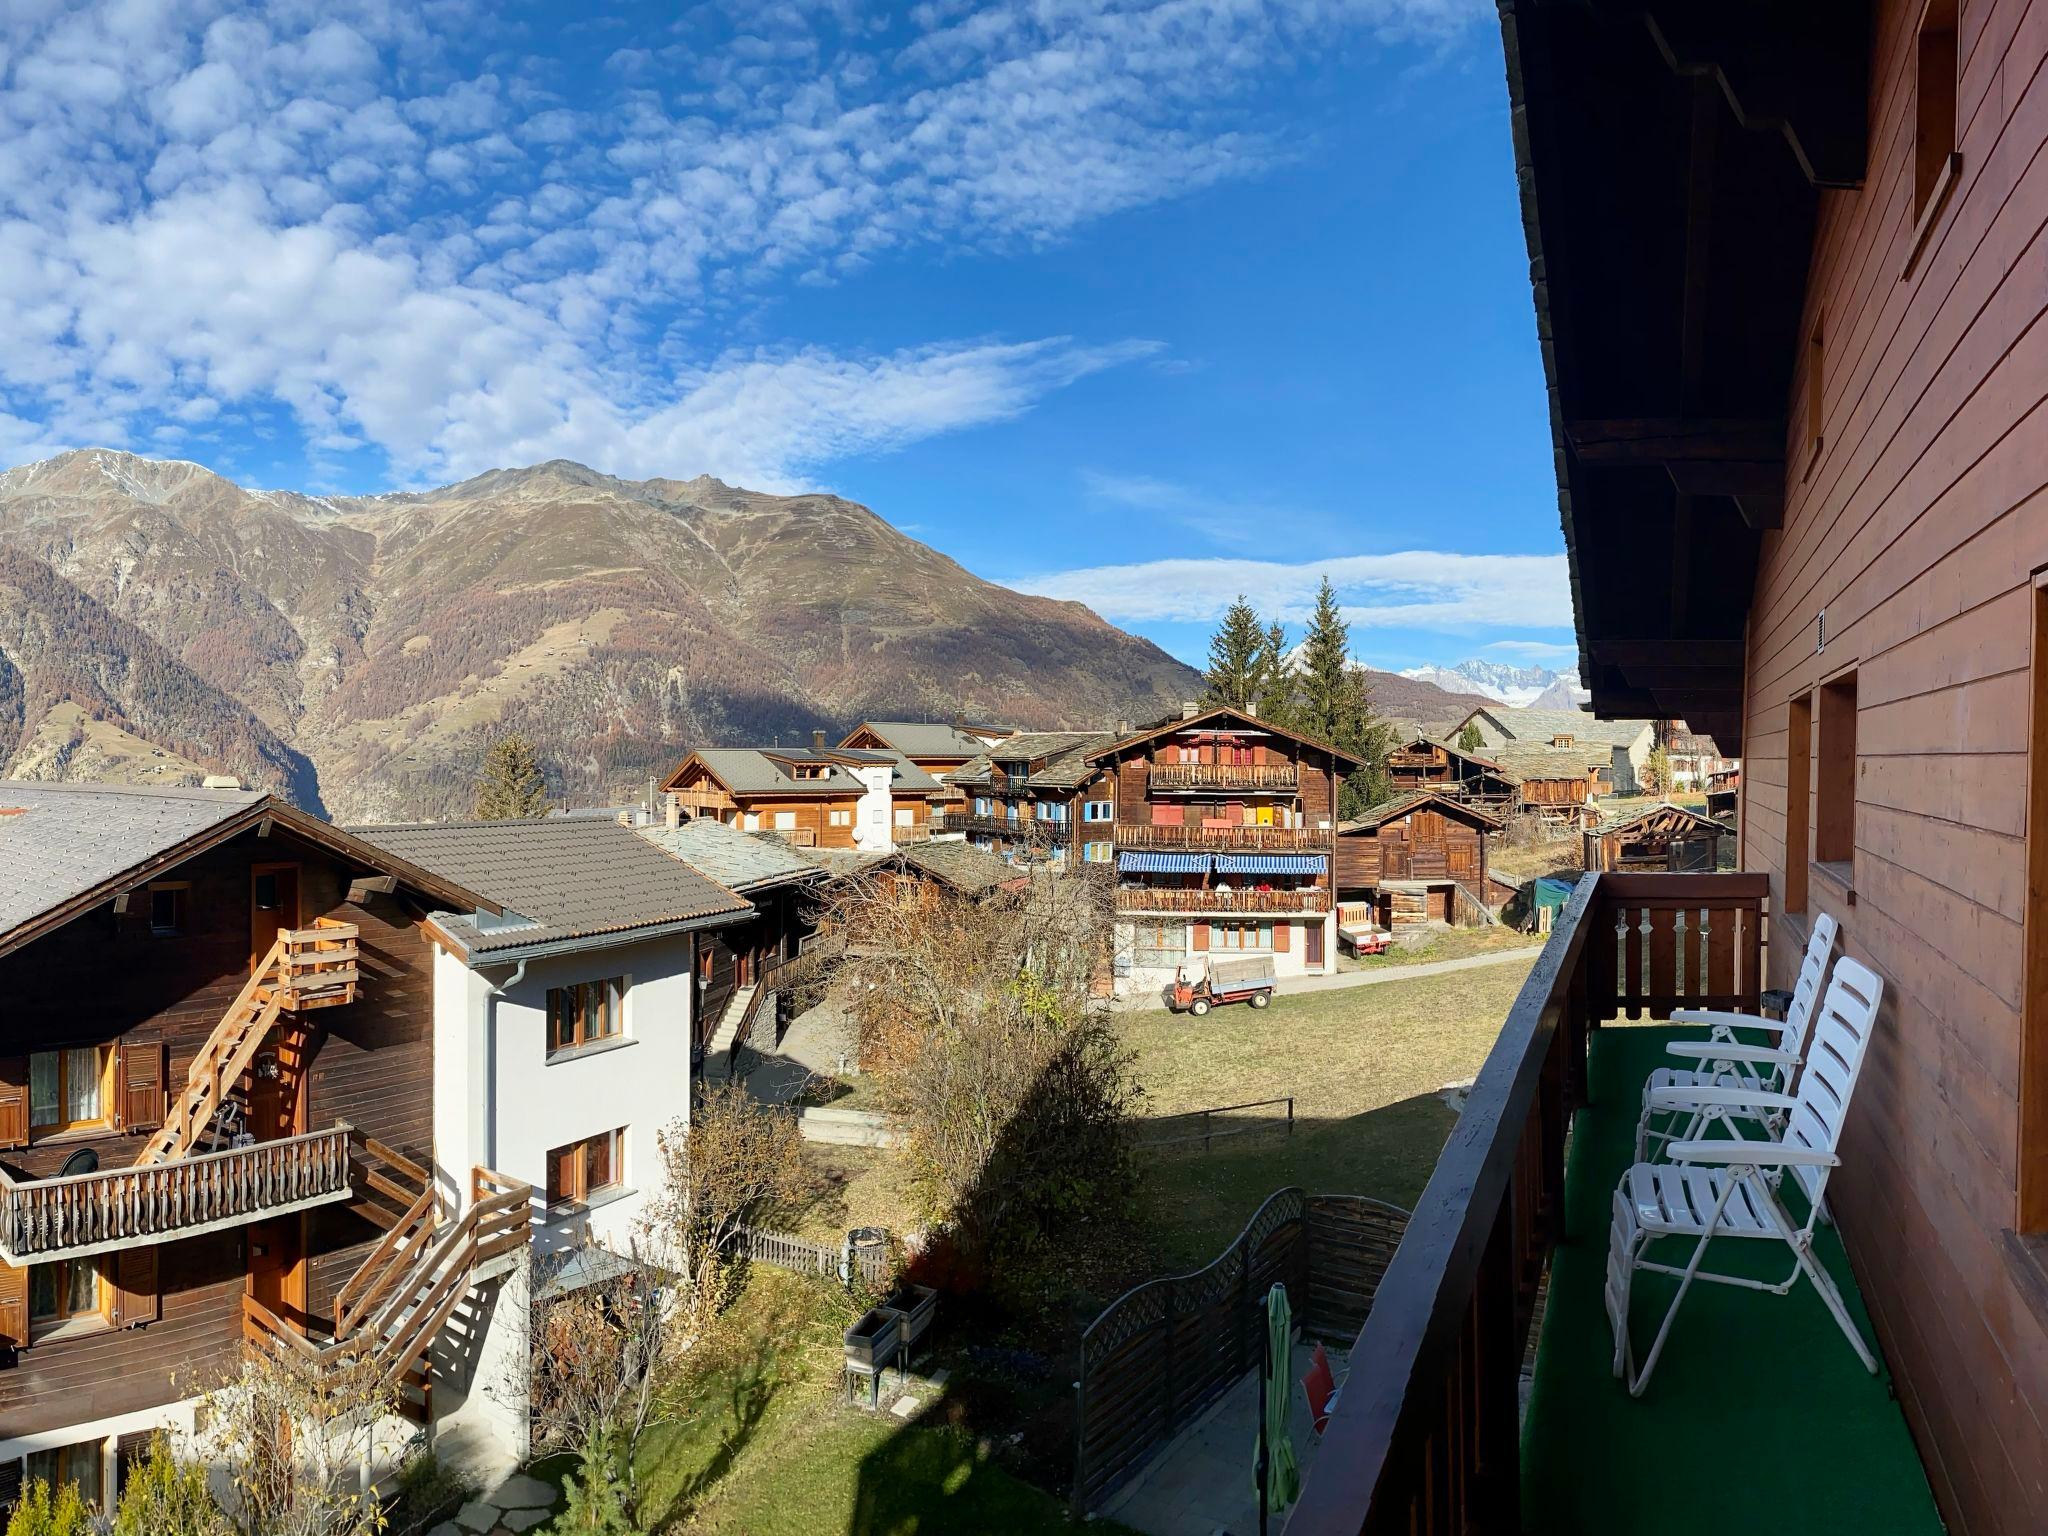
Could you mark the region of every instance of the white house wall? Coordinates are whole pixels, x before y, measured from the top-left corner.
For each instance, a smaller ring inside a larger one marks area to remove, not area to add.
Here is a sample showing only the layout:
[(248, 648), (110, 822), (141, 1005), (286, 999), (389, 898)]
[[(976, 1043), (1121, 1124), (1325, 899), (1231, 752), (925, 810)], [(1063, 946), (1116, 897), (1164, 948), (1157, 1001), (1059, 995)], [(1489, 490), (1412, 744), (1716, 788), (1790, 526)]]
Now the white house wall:
[[(626, 1131), (623, 1175), (618, 1191), (570, 1214), (545, 1214), (535, 1240), (543, 1252), (564, 1246), (585, 1231), (615, 1250), (627, 1246), (660, 1178), (659, 1132), (671, 1124), (687, 1124), (691, 1080), (693, 983), (691, 936), (677, 935), (531, 961), (518, 981), (499, 993), (513, 968), (501, 965), (468, 975), (473, 987), (436, 973), (436, 1150), (439, 1179), (468, 1195), (470, 1166), (480, 1164), (545, 1190), (548, 1151), (617, 1128)], [(546, 1048), (546, 996), (550, 987), (626, 976), (622, 1039), (549, 1058)], [(459, 996), (468, 1018), (458, 1027), (453, 999)], [(441, 1054), (460, 1038), (462, 1054)], [(451, 999), (444, 1032), (443, 997)]]

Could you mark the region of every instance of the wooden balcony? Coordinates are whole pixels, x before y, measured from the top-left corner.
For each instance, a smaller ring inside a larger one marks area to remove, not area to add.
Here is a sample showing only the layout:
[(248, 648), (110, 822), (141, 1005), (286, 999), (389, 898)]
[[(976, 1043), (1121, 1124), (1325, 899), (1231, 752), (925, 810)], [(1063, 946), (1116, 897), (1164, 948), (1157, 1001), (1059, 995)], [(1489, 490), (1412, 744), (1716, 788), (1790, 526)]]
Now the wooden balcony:
[(1154, 764), (1148, 770), (1148, 788), (1157, 792), (1202, 791), (1224, 791), (1258, 793), (1292, 793), (1298, 787), (1298, 772), (1295, 764), (1184, 764)]
[(351, 1199), (351, 1129), (345, 1122), (323, 1131), (169, 1161), (38, 1180), (15, 1180), (0, 1171), (0, 1254), (11, 1265), (79, 1257), (197, 1234)]
[[(1650, 1069), (1667, 1064), (1671, 1029), (1601, 1027), (1624, 1018), (1653, 1021), (1682, 1006), (1756, 1010), (1764, 980), (1767, 877), (1759, 875), (1586, 874), (1566, 904), (1478, 1076), (1351, 1351), (1351, 1373), (1284, 1530), (1287, 1536), (1653, 1529), (1682, 1503), (1686, 1529), (1782, 1529), (1833, 1535), (1940, 1530), (1905, 1421), (1883, 1378), (1866, 1374), (1807, 1284), (1784, 1298), (1717, 1286), (1696, 1286), (1677, 1319), (1655, 1381), (1640, 1400), (1613, 1379), (1602, 1289), (1613, 1188), (1630, 1162), (1642, 1082)], [(1671, 1479), (1673, 1447), (1740, 1446), (1739, 1475)], [(1839, 1234), (1825, 1227), (1815, 1250), (1862, 1316)], [(1545, 1276), (1541, 1344), (1522, 1422), (1521, 1374)], [(1829, 1425), (1830, 1454), (1809, 1455), (1813, 1423)], [(1663, 1302), (1636, 1312), (1639, 1351)], [(1755, 1261), (1783, 1279), (1779, 1256)], [(1743, 1261), (1715, 1250), (1710, 1265)]]
[(1322, 914), (1331, 910), (1330, 892), (1321, 886), (1292, 890), (1217, 890), (1125, 888), (1115, 891), (1114, 908), (1118, 913), (1139, 914), (1156, 913), (1177, 914), (1272, 915)]
[(1216, 851), (1329, 852), (1331, 833), (1327, 828), (1223, 825), (1114, 823), (1113, 840), (1116, 848), (1165, 850)]
[(1001, 816), (976, 814), (971, 812), (948, 812), (934, 819), (934, 829), (946, 832), (1001, 837), (1020, 841), (1049, 842), (1066, 840), (1071, 823), (1044, 821), (1029, 817), (1020, 817), (1014, 820)]

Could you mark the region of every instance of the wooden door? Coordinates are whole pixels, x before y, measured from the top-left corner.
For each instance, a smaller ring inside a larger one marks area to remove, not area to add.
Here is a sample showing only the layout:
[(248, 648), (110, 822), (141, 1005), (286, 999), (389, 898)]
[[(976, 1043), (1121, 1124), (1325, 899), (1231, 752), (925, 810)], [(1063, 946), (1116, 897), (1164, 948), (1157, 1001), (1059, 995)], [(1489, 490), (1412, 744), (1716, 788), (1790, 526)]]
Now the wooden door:
[(256, 1223), (248, 1228), (248, 1287), (250, 1296), (283, 1319), (304, 1322), (307, 1298), (307, 1278), (301, 1216), (294, 1215)]
[(1312, 918), (1303, 924), (1304, 946), (1304, 965), (1311, 968), (1320, 968), (1324, 963), (1324, 929), (1322, 921)]
[(1410, 868), (1409, 847), (1403, 831), (1400, 827), (1383, 827), (1379, 840), (1382, 853), (1382, 879), (1409, 879)]
[(268, 953), (281, 930), (300, 927), (299, 868), (295, 864), (265, 863), (250, 866), (251, 908), (250, 965), (252, 972)]

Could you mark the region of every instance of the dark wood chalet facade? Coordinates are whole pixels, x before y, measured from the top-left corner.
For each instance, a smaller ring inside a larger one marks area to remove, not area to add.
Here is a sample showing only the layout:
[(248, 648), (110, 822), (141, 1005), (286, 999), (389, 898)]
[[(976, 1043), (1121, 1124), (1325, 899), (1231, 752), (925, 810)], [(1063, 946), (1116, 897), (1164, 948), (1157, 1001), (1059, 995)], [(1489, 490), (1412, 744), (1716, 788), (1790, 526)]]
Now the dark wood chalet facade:
[[(323, 1341), (334, 1334), (338, 1299), (386, 1234), (428, 1193), (433, 1159), (432, 951), (416, 920), (425, 905), (488, 908), (488, 902), (261, 794), (201, 791), (138, 791), (0, 783), (0, 940), (0, 1418), (0, 1478), (20, 1470), (10, 1446), (78, 1426), (77, 1477), (98, 1478), (105, 1425), (147, 1429), (150, 1413), (207, 1389), (230, 1366), (249, 1328), (280, 1324)], [(418, 1402), (423, 1379), (409, 1367), (408, 1395)]]
[(1120, 984), (1146, 986), (1214, 953), (1270, 952), (1281, 975), (1323, 974), (1335, 968), (1334, 877), (1338, 787), (1361, 763), (1341, 750), (1260, 721), (1247, 711), (1189, 708), (1179, 716), (1113, 742), (1093, 754), (1114, 800), (1111, 844), (1116, 872), (1117, 966)]
[(1385, 763), (1389, 782), (1396, 791), (1426, 790), (1463, 796), (1492, 806), (1512, 805), (1519, 782), (1485, 751), (1466, 752), (1445, 741), (1420, 735), (1390, 752)]
[(1477, 803), (1449, 794), (1419, 789), (1394, 795), (1339, 828), (1335, 865), (1337, 893), (1341, 901), (1369, 903), (1378, 926), (1393, 931), (1435, 923), (1467, 925), (1487, 920), (1487, 838), (1501, 829), (1501, 820)]
[(1094, 755), (1114, 740), (1113, 734), (1089, 732), (1028, 732), (1011, 735), (949, 775), (948, 783), (962, 797), (934, 823), (938, 831), (962, 835), (969, 844), (1012, 861), (1107, 862), (1111, 850), (1109, 834), (1114, 794)]

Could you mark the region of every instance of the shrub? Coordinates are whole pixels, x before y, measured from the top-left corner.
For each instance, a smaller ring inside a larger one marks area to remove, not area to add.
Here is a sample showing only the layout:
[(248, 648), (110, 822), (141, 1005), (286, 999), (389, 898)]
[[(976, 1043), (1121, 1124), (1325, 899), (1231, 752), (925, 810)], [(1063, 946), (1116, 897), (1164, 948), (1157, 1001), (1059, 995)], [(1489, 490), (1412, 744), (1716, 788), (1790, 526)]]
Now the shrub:
[(48, 1482), (37, 1478), (27, 1485), (6, 1526), (6, 1536), (90, 1536), (92, 1529), (91, 1517), (75, 1484), (67, 1481), (54, 1490)]
[(197, 1462), (180, 1462), (173, 1454), (168, 1438), (160, 1433), (152, 1438), (147, 1456), (129, 1470), (112, 1522), (113, 1536), (228, 1536), (230, 1526), (211, 1493), (205, 1467)]

